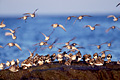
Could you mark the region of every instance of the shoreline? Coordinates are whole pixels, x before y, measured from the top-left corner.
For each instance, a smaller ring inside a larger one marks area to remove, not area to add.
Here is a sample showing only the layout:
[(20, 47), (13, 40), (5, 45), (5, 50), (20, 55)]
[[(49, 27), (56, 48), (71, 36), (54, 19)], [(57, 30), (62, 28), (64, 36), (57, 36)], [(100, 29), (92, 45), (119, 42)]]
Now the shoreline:
[(55, 79), (59, 80), (64, 79), (64, 80), (77, 79), (81, 79), (81, 80), (85, 79), (90, 80), (90, 79), (94, 80), (98, 79), (98, 80), (102, 79), (103, 80), (108, 80), (106, 79), (110, 80), (112, 79), (116, 80), (120, 80), (120, 75), (119, 77), (120, 71), (120, 65), (117, 64), (117, 62), (113, 61), (107, 64), (106, 63), (102, 66), (90, 66), (86, 64), (82, 61), (78, 62), (73, 62), (72, 65), (67, 66), (67, 65), (57, 63), (59, 62), (57, 61), (55, 62), (54, 62), (50, 64), (46, 64), (39, 66), (34, 66), (25, 70), (26, 69), (21, 69), (17, 72), (12, 72), (7, 69), (3, 70), (0, 71), (0, 79), (3, 80), (9, 79), (10, 80), (12, 79), (17, 80), (23, 80), (27, 79), (32, 80), (30, 79), (39, 80), (50, 79), (54, 80)]

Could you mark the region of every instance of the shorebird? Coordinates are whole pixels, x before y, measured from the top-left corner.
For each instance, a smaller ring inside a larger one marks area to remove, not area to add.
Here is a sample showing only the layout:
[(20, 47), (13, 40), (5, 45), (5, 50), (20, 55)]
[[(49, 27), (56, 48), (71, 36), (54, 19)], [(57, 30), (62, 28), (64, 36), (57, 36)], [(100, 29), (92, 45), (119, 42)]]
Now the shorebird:
[(4, 70), (3, 69), (5, 68), (5, 64), (3, 63), (0, 64), (0, 69)]
[(111, 50), (105, 50), (101, 52), (98, 54), (102, 53), (101, 58), (104, 59), (105, 59), (106, 56), (105, 53), (106, 52)]
[(45, 41), (51, 40), (50, 39), (51, 34), (53, 33), (55, 29), (53, 29), (53, 30), (50, 34), (49, 36), (44, 35), (46, 34), (39, 32), (45, 37)]
[(116, 6), (117, 8), (120, 4), (120, 3), (119, 2)]
[(90, 54), (86, 54), (82, 56), (84, 57), (82, 58), (84, 62), (89, 63), (90, 58), (91, 60), (91, 55)]
[(8, 69), (12, 72), (16, 72), (19, 71), (19, 66), (13, 65)]
[(0, 25), (0, 28), (2, 28), (6, 26), (7, 25), (3, 24), (3, 20), (4, 21), (3, 19)]
[(61, 62), (62, 64), (63, 58), (63, 54), (57, 54), (57, 56), (56, 57), (60, 64)]
[(13, 41), (14, 40), (18, 38), (16, 36), (15, 33), (14, 34), (9, 32), (7, 32), (6, 31), (5, 36), (12, 36)]
[(28, 50), (30, 54), (31, 59), (32, 58), (34, 54), (37, 49), (36, 47), (35, 49), (32, 53), (28, 48)]
[(42, 42), (34, 44), (33, 46), (35, 46), (39, 44), (40, 47), (44, 45), (48, 45), (47, 41), (44, 42), (40, 40)]
[(15, 65), (15, 63), (14, 58), (10, 63), (11, 65)]
[(9, 30), (13, 35), (15, 33), (18, 28), (21, 28), (19, 27), (18, 27), (13, 30), (9, 28), (3, 29), (4, 30)]
[(65, 45), (69, 45), (69, 43), (75, 39), (77, 38), (75, 37), (72, 38), (72, 39), (65, 43)]
[(50, 25), (54, 28), (60, 27), (61, 28), (66, 32), (66, 30), (63, 26), (63, 25), (57, 23), (55, 24)]
[(93, 17), (89, 15), (82, 15), (78, 17), (77, 18), (74, 22), (75, 23), (73, 23), (74, 25), (77, 20), (81, 21), (83, 18), (84, 17)]
[(99, 66), (103, 66), (104, 62), (104, 60), (100, 57), (98, 57), (95, 61), (94, 65)]
[(113, 15), (110, 15), (106, 17), (108, 18), (113, 17), (113, 21), (118, 21), (118, 18)]
[(109, 60), (105, 63), (110, 63), (111, 61), (112, 55), (110, 54), (107, 55), (107, 60)]
[(115, 40), (111, 40), (110, 42), (106, 42), (107, 46), (107, 47), (111, 47), (111, 43)]
[(68, 16), (66, 22), (67, 24), (67, 21), (71, 20), (72, 17), (77, 17), (75, 16)]
[(35, 12), (39, 9), (37, 9), (32, 13), (24, 13), (25, 16), (26, 14), (30, 15), (30, 17), (34, 18), (35, 16)]
[(55, 40), (55, 41), (47, 48), (52, 49), (54, 44), (58, 41), (58, 38), (56, 39)]
[(98, 49), (101, 49), (101, 45), (106, 44), (108, 44), (106, 42), (98, 45), (94, 45), (94, 44), (88, 46), (97, 46)]
[(104, 32), (108, 33), (110, 29), (114, 30), (114, 29), (118, 28), (116, 29), (120, 30), (120, 28), (115, 26), (111, 26), (113, 27), (110, 27)]
[(82, 58), (81, 52), (79, 50), (76, 54), (76, 59), (78, 63)]
[(120, 61), (118, 59), (117, 64), (120, 65)]
[(16, 46), (18, 49), (22, 51), (22, 50), (18, 44), (16, 43), (8, 43), (4, 46), (6, 47), (8, 45), (10, 47)]
[(92, 27), (91, 25), (87, 25), (83, 27), (88, 27), (92, 30), (91, 31), (95, 30), (95, 26), (100, 26), (100, 24), (96, 24)]
[(98, 53), (94, 53), (93, 56), (94, 59), (96, 60), (98, 57)]
[(12, 64), (8, 61), (6, 63), (7, 68), (8, 67)]
[(92, 66), (94, 66), (95, 60), (94, 58), (93, 58), (89, 60), (89, 64)]
[(56, 59), (56, 54), (54, 52), (50, 57), (52, 62)]
[(26, 22), (26, 21), (29, 16), (24, 16), (17, 19), (21, 19), (25, 20), (25, 24)]

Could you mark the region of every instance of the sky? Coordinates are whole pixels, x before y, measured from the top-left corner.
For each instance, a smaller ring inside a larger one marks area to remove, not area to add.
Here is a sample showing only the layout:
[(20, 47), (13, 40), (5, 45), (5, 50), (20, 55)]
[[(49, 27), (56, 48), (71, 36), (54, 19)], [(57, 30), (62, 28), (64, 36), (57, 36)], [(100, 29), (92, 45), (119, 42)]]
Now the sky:
[(119, 13), (120, 11), (120, 6), (116, 7), (116, 6), (120, 1), (118, 0), (0, 0), (0, 16), (11, 16), (25, 14), (23, 13), (30, 12), (30, 13), (34, 12), (34, 10), (38, 8), (37, 14), (42, 15), (53, 15), (57, 14), (55, 15), (71, 14), (97, 14), (95, 15), (100, 14), (117, 13)]

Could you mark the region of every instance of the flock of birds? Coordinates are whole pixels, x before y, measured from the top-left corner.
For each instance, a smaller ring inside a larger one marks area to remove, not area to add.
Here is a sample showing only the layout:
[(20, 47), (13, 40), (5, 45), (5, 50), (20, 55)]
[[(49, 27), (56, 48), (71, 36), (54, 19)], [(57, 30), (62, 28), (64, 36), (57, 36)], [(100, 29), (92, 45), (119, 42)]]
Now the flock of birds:
[[(33, 66), (37, 66), (40, 65), (40, 66), (46, 63), (48, 64), (52, 63), (56, 60), (58, 60), (60, 64), (71, 65), (72, 62), (74, 61), (78, 62), (81, 61), (82, 58), (84, 60), (82, 61), (89, 65), (94, 66), (101, 66), (105, 64), (103, 63), (110, 63), (111, 61), (112, 55), (110, 54), (108, 54), (107, 57), (105, 53), (112, 50), (105, 50), (99, 53), (94, 53), (92, 58), (90, 54), (86, 54), (82, 56), (82, 55), (79, 49), (81, 48), (83, 49), (85, 48), (76, 43), (69, 43), (76, 39), (76, 37), (73, 37), (72, 39), (65, 43), (63, 44), (65, 45), (60, 48), (58, 48), (58, 54), (54, 53), (51, 56), (50, 54), (44, 55), (35, 54), (35, 57), (34, 54), (37, 49), (37, 48), (32, 52), (28, 49), (29, 53), (30, 51), (30, 56), (22, 62), (21, 61), (21, 65), (22, 69), (27, 69)], [(55, 28), (59, 27), (65, 31), (66, 33), (66, 30), (64, 26), (60, 24), (56, 23), (51, 25), (53, 27), (53, 31), (48, 36), (41, 32), (40, 33), (45, 37), (44, 41), (40, 40), (41, 42), (35, 44), (32, 46), (36, 46), (39, 45), (42, 50), (46, 49), (47, 48), (51, 49), (55, 46), (54, 45), (58, 40), (58, 38), (56, 38), (52, 44), (48, 44), (49, 39), (50, 41), (50, 36), (52, 35), (55, 30)], [(15, 72), (19, 71), (20, 67), (19, 66), (20, 62), (18, 58), (15, 62), (14, 58), (12, 61), (8, 61), (5, 63), (1, 63), (0, 65), (0, 69), (10, 68), (9, 69), (10, 71)], [(4, 30), (8, 30), (11, 32), (7, 32), (6, 31), (5, 36), (12, 36), (13, 41), (14, 40), (16, 39), (16, 35), (15, 34), (17, 29), (21, 28), (19, 27), (18, 27), (13, 30), (9, 28), (5, 28), (6, 26), (7, 25), (3, 23), (4, 21), (3, 19), (0, 25), (0, 28)], [(75, 18), (74, 25), (77, 20), (81, 21), (84, 17), (93, 17), (89, 15), (81, 15), (79, 16), (68, 16), (66, 22), (72, 19), (73, 18)], [(25, 20), (25, 24), (27, 21), (26, 21), (28, 17), (34, 18), (35, 16), (35, 14), (38, 9), (37, 9), (32, 13), (25, 13), (23, 17), (17, 18)], [(16, 46), (18, 49), (22, 51), (21, 47), (16, 43), (8, 43), (4, 46), (0, 45), (0, 48), (5, 48), (7, 46), (11, 47)], [(111, 42), (107, 42), (97, 45), (89, 45), (92, 46), (97, 46), (98, 49), (102, 48), (101, 47), (101, 45), (107, 44), (108, 47), (110, 47), (113, 40)], [(96, 24), (92, 27), (91, 25), (87, 25), (83, 27), (85, 28), (89, 27), (91, 31), (95, 30), (95, 29), (96, 26), (100, 26), (100, 24)], [(110, 15), (106, 18), (113, 18), (113, 21), (118, 21), (118, 18), (113, 15)], [(120, 30), (120, 28), (116, 27), (117, 26), (112, 26), (106, 30), (106, 34), (110, 29), (116, 29), (116, 28)], [(68, 49), (66, 50), (68, 51), (63, 51), (64, 48)], [(118, 62), (117, 60), (117, 64), (120, 64), (119, 60)], [(108, 61), (104, 61), (105, 57), (107, 60)], [(116, 7), (120, 5), (120, 3), (116, 6)], [(49, 46), (47, 47), (41, 47), (43, 46)], [(70, 53), (72, 52), (76, 53), (74, 54)], [(102, 55), (99, 55), (100, 54)]]

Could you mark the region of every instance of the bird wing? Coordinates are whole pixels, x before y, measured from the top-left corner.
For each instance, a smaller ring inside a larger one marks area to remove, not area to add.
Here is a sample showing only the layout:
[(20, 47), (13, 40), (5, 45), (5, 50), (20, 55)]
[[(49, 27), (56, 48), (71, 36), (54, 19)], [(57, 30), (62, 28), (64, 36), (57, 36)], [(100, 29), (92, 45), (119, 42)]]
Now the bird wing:
[(82, 15), (82, 17), (88, 16), (86, 17), (93, 17), (89, 15)]
[(35, 50), (33, 51), (33, 55), (37, 49), (36, 47)]
[(47, 37), (45, 34), (40, 32), (44, 37)]
[(7, 28), (2, 30), (8, 30), (12, 32), (14, 30)]
[(4, 20), (4, 18), (1, 23), (2, 25)]
[(16, 43), (15, 42), (15, 46), (22, 51), (21, 47)]
[(54, 28), (53, 31), (50, 33), (49, 38), (50, 36), (55, 30)]
[(15, 30), (21, 27), (18, 27), (13, 30)]
[(86, 25), (85, 27), (84, 25), (84, 29), (86, 27), (92, 27), (90, 25)]
[(95, 24), (94, 28), (96, 26), (100, 26), (100, 24)]
[(8, 32), (7, 33), (6, 31), (5, 36), (9, 36), (14, 35), (12, 33)]
[(56, 38), (54, 42), (53, 41), (52, 45), (58, 41), (58, 38)]
[(72, 38), (72, 39), (67, 42), (70, 42), (72, 41), (77, 38), (75, 37)]
[(112, 17), (115, 18), (115, 16), (114, 15), (110, 15), (106, 17), (108, 18)]
[(2, 48), (4, 47), (0, 45), (0, 48)]
[(28, 15), (33, 15), (30, 13), (24, 13), (23, 15), (30, 14)]
[(28, 48), (28, 50), (31, 55), (31, 52)]
[(119, 27), (116, 27), (119, 31), (120, 29)]
[(39, 9), (36, 9), (33, 14), (35, 14), (35, 12)]
[(116, 6), (117, 8), (120, 4), (120, 3), (119, 2)]
[(67, 30), (62, 26), (64, 25), (59, 24), (59, 28), (60, 27), (65, 31)]
[(109, 28), (105, 31), (106, 33), (113, 27), (111, 27)]

